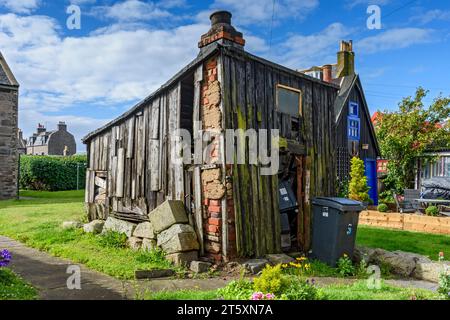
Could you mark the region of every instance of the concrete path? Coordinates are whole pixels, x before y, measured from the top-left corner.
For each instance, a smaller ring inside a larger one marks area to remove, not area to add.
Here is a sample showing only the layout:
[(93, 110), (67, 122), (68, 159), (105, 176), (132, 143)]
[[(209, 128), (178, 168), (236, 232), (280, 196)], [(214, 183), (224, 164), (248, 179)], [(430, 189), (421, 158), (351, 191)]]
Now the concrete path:
[[(46, 253), (27, 247), (19, 242), (0, 236), (0, 249), (6, 248), (10, 251), (13, 257), (10, 268), (39, 290), (39, 298), (46, 300), (113, 300), (141, 298), (144, 293), (151, 292), (180, 290), (184, 289), (213, 290), (223, 287), (236, 277), (226, 277), (202, 279), (159, 279), (155, 280), (123, 281), (89, 269), (80, 264), (81, 276), (81, 290), (70, 290), (67, 286), (67, 281), (71, 274), (66, 272), (68, 267), (76, 264), (70, 261), (52, 256)], [(406, 280), (390, 280), (386, 282), (397, 286), (421, 288), (435, 291), (438, 288), (436, 284), (424, 281)], [(340, 284), (352, 284), (355, 279), (329, 278), (315, 278), (319, 285)]]
[[(228, 277), (224, 278), (202, 279), (167, 279), (128, 281), (122, 281), (87, 268), (80, 264), (76, 264), (70, 261), (63, 259), (54, 257), (46, 253), (27, 247), (19, 242), (10, 239), (6, 237), (0, 236), (0, 249), (7, 248), (11, 253), (13, 258), (9, 267), (16, 273), (39, 290), (39, 298), (46, 300), (106, 300), (135, 299), (141, 297), (143, 293), (167, 290), (197, 289), (202, 290), (212, 290), (220, 288), (224, 286), (233, 279)], [(81, 290), (69, 290), (67, 286), (67, 280), (72, 274), (67, 272), (67, 268), (72, 265), (79, 265), (81, 272)]]

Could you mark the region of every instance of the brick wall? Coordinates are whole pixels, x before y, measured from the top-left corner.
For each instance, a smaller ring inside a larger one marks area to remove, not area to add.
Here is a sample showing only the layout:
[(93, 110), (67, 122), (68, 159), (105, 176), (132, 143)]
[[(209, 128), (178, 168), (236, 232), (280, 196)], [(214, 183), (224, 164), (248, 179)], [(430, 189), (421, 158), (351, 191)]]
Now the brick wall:
[[(206, 256), (218, 262), (222, 262), (222, 228), (223, 216), (222, 207), (223, 201), (226, 201), (226, 192), (225, 177), (221, 164), (216, 167), (202, 171), (203, 205), (204, 236)], [(223, 129), (222, 118), (222, 113), (220, 108), (221, 96), (220, 84), (218, 80), (217, 57), (213, 57), (204, 64), (204, 74), (202, 88), (201, 110), (203, 131), (219, 132)], [(208, 164), (216, 164), (219, 160), (220, 144), (218, 138), (213, 137), (209, 144), (209, 158)]]
[(17, 192), (17, 181), (18, 159), (17, 148), (18, 138), (17, 134), (18, 108), (18, 100), (17, 91), (15, 90), (0, 89), (0, 200), (12, 198), (16, 196)]

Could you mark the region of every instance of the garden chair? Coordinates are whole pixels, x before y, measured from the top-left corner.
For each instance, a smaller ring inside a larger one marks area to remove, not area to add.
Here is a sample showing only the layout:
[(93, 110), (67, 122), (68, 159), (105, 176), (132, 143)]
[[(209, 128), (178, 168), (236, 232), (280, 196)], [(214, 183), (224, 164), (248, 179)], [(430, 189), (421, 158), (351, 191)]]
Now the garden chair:
[(444, 216), (450, 217), (450, 206), (444, 205), (440, 205), (438, 206), (439, 210), (439, 213)]
[(421, 210), (418, 201), (417, 203), (416, 199), (420, 198), (420, 191), (415, 189), (405, 189), (404, 191), (404, 195), (403, 197), (396, 194), (394, 194), (394, 199), (397, 207), (397, 211), (401, 213), (414, 213)]

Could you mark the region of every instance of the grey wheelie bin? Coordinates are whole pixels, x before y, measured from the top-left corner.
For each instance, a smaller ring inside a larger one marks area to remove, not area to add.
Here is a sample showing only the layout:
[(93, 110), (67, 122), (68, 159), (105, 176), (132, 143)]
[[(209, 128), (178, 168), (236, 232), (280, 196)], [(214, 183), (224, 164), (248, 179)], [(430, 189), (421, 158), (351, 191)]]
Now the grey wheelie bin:
[(326, 263), (331, 266), (336, 266), (337, 260), (345, 254), (352, 258), (355, 244), (359, 213), (363, 210), (363, 206), (361, 202), (343, 198), (323, 197), (318, 197), (313, 199), (312, 203), (313, 207), (313, 224), (312, 247), (311, 257)]

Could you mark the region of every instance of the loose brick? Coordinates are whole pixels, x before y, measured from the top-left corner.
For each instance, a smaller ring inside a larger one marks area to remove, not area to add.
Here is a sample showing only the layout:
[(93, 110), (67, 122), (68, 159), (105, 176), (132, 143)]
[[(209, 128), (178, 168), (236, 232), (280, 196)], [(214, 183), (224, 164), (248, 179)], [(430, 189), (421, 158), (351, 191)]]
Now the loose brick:
[(209, 205), (208, 208), (208, 212), (212, 212), (219, 213), (221, 212), (221, 207), (219, 206)]
[(207, 222), (210, 225), (220, 226), (222, 223), (222, 219), (214, 218), (209, 218)]
[(220, 228), (221, 230), (220, 226), (211, 225), (207, 225), (206, 230), (208, 232), (212, 234), (215, 234), (220, 233)]
[(210, 205), (215, 206), (219, 206), (221, 205), (221, 201), (219, 200), (210, 200), (209, 203)]

